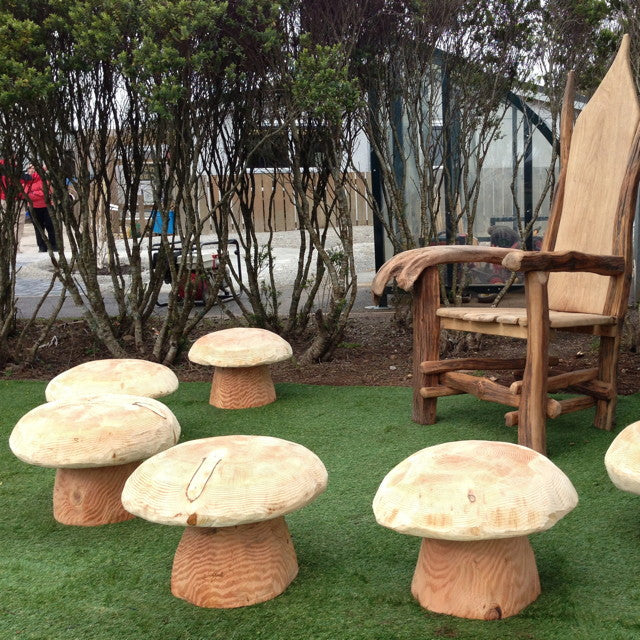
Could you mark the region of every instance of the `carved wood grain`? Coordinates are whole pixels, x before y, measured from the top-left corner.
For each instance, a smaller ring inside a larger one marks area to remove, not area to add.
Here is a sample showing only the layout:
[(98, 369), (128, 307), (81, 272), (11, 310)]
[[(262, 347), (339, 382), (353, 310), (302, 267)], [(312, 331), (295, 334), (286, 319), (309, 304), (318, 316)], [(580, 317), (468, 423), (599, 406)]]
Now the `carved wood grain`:
[(531, 448), (543, 454), (546, 454), (547, 385), (549, 334), (547, 288), (548, 274), (541, 272), (528, 272), (525, 277), (526, 306), (528, 311), (527, 363), (524, 373), (522, 392), (522, 400), (519, 406), (518, 427), (518, 443)]
[(120, 498), (125, 482), (134, 470), (139, 466), (140, 462), (133, 462), (123, 465), (104, 467), (79, 469), (71, 468), (57, 469), (53, 492), (53, 514), (55, 519), (62, 524), (81, 526), (95, 526), (125, 521), (135, 517), (124, 509)]
[[(598, 255), (618, 255), (626, 259), (627, 253), (620, 245), (630, 242), (630, 236), (625, 231), (627, 212), (620, 209), (620, 199), (629, 175), (628, 164), (640, 120), (640, 109), (634, 80), (629, 61), (629, 38), (625, 37), (614, 61), (604, 78), (576, 121), (572, 135), (562, 211), (554, 247), (555, 251), (571, 250)], [(559, 273), (551, 275), (549, 283), (549, 303), (551, 309), (600, 313), (613, 312), (608, 301), (612, 295), (610, 278), (583, 273)], [(618, 291), (623, 282), (617, 282), (613, 284)]]
[(537, 598), (541, 591), (534, 553), (526, 536), (502, 539), (465, 542), (441, 540), (423, 539), (411, 587), (413, 595), (424, 608), (434, 612), (465, 618), (485, 620), (497, 620), (515, 615)]
[(524, 368), (525, 362), (524, 358), (511, 358), (507, 359), (485, 358), (454, 358), (446, 360), (422, 362), (420, 368), (423, 373), (432, 373), (436, 374), (453, 371), (466, 370), (497, 370), (520, 369)]
[(185, 530), (175, 554), (171, 579), (171, 590), (173, 595), (201, 607), (212, 608), (236, 608), (270, 600), (283, 592), (298, 573), (297, 559), (285, 520), (281, 518), (262, 522), (221, 528), (189, 527)]
[(442, 385), (430, 387), (422, 387), (419, 391), (421, 396), (426, 399), (429, 398), (436, 398), (440, 397), (464, 394), (465, 392), (461, 390), (456, 389)]
[(560, 127), (560, 158), (561, 168), (554, 195), (548, 223), (544, 236), (542, 249), (546, 251), (553, 250), (563, 204), (568, 159), (570, 154), (571, 138), (573, 131), (575, 112), (575, 73), (572, 69), (567, 76), (561, 112)]
[[(579, 370), (555, 375), (547, 377), (547, 392), (552, 392), (567, 388), (573, 385), (593, 380), (598, 376), (598, 368), (591, 368), (589, 369)], [(521, 394), (523, 382), (520, 380), (511, 384), (510, 389), (512, 393)]]
[(437, 267), (431, 267), (423, 272), (416, 284), (413, 302), (413, 407), (412, 420), (419, 424), (433, 424), (436, 420), (437, 397), (423, 397), (420, 390), (424, 387), (432, 387), (438, 385), (438, 375), (423, 373), (420, 368), (421, 361), (433, 361), (439, 359), (440, 335), (440, 321), (436, 314), (440, 299), (439, 273)]
[(513, 394), (505, 387), (486, 378), (458, 372), (448, 372), (439, 375), (439, 379), (443, 385), (469, 393), (481, 399), (499, 403), (514, 407), (520, 407), (520, 396)]
[[(621, 336), (620, 338), (621, 326), (616, 337), (600, 337), (599, 367), (598, 380), (609, 385), (615, 391), (617, 387), (617, 368)], [(615, 421), (615, 412), (617, 404), (617, 393), (614, 393), (610, 399), (597, 399), (594, 424), (597, 428), (605, 430), (610, 430), (614, 427)]]
[(211, 405), (223, 409), (240, 409), (264, 406), (275, 401), (276, 394), (268, 364), (251, 367), (215, 367), (209, 401)]

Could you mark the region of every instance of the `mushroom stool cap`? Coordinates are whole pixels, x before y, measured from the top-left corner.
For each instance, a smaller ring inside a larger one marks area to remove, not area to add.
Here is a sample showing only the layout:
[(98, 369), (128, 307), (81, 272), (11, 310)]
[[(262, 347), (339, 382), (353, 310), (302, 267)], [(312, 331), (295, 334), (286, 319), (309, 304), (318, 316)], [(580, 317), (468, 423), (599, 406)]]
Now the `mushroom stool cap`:
[(161, 364), (139, 359), (102, 359), (88, 362), (78, 365), (54, 377), (47, 386), (45, 392), (47, 401), (108, 393), (123, 394), (130, 394), (155, 398), (173, 393), (178, 387), (178, 379), (171, 369)]
[(378, 523), (399, 532), (429, 538), (459, 541), (472, 541), (523, 536), (549, 528), (577, 505), (578, 496), (568, 477), (547, 458), (531, 449), (511, 443), (473, 440), (446, 443), (426, 448), (410, 456), (389, 472), (380, 485), (373, 502), (373, 510)]
[(237, 327), (213, 332), (203, 336), (194, 342), (188, 354), (189, 359), (194, 363), (219, 367), (251, 367), (261, 365), (266, 365), (289, 359), (292, 355), (292, 349), (288, 342), (273, 332), (264, 329)]
[(122, 495), (122, 503), (127, 511), (142, 518), (161, 524), (207, 527), (227, 527), (277, 518), (306, 505), (325, 489), (327, 484), (327, 472), (321, 460), (312, 452), (301, 445), (281, 439), (265, 436), (230, 435), (188, 441), (156, 455), (142, 463), (127, 480)]
[(84, 468), (114, 466), (145, 459), (175, 444), (180, 437), (180, 425), (171, 410), (159, 401), (147, 397), (119, 394), (104, 394), (99, 396), (85, 397), (74, 400), (59, 400), (41, 405), (31, 410), (20, 419), (12, 431), (9, 441), (10, 448), (19, 459), (34, 465), (57, 468)]
[(611, 444), (605, 455), (604, 462), (609, 476), (614, 485), (621, 490), (640, 495), (640, 420), (627, 426), (618, 434)]

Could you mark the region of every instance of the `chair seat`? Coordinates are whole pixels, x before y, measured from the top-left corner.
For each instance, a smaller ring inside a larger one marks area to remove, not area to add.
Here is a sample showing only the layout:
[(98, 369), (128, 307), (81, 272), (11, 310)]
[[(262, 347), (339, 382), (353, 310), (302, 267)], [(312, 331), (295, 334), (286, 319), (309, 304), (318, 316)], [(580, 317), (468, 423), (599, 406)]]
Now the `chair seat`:
[[(498, 307), (494, 308), (478, 307), (440, 307), (437, 311), (438, 317), (478, 323), (494, 323), (506, 325), (512, 325), (527, 326), (527, 316), (525, 308), (504, 308)], [(617, 319), (613, 316), (584, 313), (571, 312), (549, 311), (550, 327), (556, 329), (575, 327), (585, 327), (603, 325), (616, 325)]]

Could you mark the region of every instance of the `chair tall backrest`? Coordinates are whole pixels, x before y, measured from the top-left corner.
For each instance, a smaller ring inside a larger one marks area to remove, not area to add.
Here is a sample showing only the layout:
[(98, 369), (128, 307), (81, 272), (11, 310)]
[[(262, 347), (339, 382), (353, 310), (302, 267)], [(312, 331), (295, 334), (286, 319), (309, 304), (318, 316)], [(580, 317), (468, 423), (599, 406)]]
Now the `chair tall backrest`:
[(640, 111), (637, 93), (629, 61), (629, 37), (625, 36), (615, 60), (593, 96), (577, 119), (573, 130), (564, 186), (564, 193), (554, 246), (546, 248), (558, 251), (572, 250), (599, 255), (620, 255), (628, 257), (628, 274), (615, 278), (585, 273), (552, 273), (549, 279), (549, 308), (558, 311), (568, 311), (603, 314), (620, 316), (624, 314), (631, 270), (632, 231), (638, 175), (637, 140)]

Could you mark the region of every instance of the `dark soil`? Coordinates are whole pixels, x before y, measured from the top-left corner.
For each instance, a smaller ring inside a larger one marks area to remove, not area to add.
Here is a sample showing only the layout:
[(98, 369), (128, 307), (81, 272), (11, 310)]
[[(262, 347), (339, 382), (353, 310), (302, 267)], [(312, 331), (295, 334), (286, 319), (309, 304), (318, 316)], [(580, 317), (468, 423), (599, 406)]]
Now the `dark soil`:
[[(309, 339), (293, 341), (294, 360), (272, 366), (272, 374), (275, 382), (294, 382), (310, 384), (382, 386), (410, 386), (412, 382), (411, 346), (412, 340), (410, 328), (398, 324), (391, 312), (370, 312), (353, 314), (343, 341), (330, 361), (300, 367), (295, 357), (302, 353)], [(26, 353), (12, 352), (14, 364), (8, 365), (3, 372), (4, 378), (48, 379), (77, 364), (90, 360), (109, 357), (108, 352), (96, 342), (83, 320), (57, 322), (44, 345), (39, 348), (34, 363), (30, 365), (15, 364), (25, 361)], [(552, 345), (551, 353), (559, 358), (559, 363), (552, 370), (557, 373), (596, 366), (596, 351), (597, 339), (579, 334), (558, 333)], [(524, 344), (521, 340), (489, 336), (473, 336), (465, 342), (453, 342), (452, 337), (464, 334), (452, 334), (446, 345), (447, 356), (479, 356), (522, 357)], [(627, 395), (640, 391), (640, 357), (628, 337), (624, 342), (619, 361), (619, 393)], [(181, 381), (209, 381), (212, 375), (211, 369), (190, 363), (184, 355), (173, 367)], [(490, 372), (497, 381), (509, 384), (514, 380), (513, 373)], [(628, 336), (637, 335), (637, 324), (632, 318), (629, 324)], [(222, 327), (213, 324), (202, 327), (198, 335)]]

